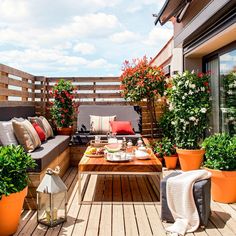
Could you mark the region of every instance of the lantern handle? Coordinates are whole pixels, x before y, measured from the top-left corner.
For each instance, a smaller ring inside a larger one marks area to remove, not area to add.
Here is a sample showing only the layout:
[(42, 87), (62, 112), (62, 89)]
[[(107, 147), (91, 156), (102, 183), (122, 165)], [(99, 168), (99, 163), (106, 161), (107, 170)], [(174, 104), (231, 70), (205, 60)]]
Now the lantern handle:
[(50, 168), (47, 168), (46, 173), (51, 175), (56, 174), (57, 176), (60, 172), (60, 167), (58, 166), (56, 166), (54, 170)]

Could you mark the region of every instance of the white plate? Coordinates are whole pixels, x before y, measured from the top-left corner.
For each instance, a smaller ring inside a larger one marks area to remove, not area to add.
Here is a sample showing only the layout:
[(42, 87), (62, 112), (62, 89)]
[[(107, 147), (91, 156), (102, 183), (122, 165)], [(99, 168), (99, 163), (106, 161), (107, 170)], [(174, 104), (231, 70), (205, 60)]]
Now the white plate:
[(106, 156), (105, 158), (107, 161), (116, 162), (124, 162), (132, 160), (132, 156), (130, 155), (123, 155), (122, 157), (118, 158), (113, 155), (108, 155), (110, 156)]

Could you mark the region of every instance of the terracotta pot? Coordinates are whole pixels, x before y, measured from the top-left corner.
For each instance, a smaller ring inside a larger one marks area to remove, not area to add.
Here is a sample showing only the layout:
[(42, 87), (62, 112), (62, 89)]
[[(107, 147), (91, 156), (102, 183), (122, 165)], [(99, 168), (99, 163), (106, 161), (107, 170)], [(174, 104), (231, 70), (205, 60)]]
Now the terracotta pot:
[(58, 135), (70, 135), (68, 136), (72, 135), (73, 129), (73, 127), (59, 127), (61, 128), (57, 128), (57, 131)]
[(204, 154), (205, 154), (205, 150), (201, 149), (197, 150), (177, 149), (176, 150), (178, 155), (181, 168), (181, 170), (186, 171), (199, 169), (202, 163)]
[(211, 182), (211, 189), (212, 199), (215, 201), (223, 203), (235, 203), (236, 201), (236, 171), (223, 171), (205, 168), (207, 170), (212, 173)]
[(177, 162), (178, 158), (178, 157), (177, 153), (176, 155), (166, 156), (164, 156), (165, 164), (168, 169), (175, 169), (176, 167)]
[(17, 230), (23, 205), (24, 199), (27, 194), (28, 188), (29, 187), (24, 188), (21, 192), (13, 193), (8, 196), (3, 196), (1, 200), (0, 201), (0, 236), (6, 236), (14, 234)]

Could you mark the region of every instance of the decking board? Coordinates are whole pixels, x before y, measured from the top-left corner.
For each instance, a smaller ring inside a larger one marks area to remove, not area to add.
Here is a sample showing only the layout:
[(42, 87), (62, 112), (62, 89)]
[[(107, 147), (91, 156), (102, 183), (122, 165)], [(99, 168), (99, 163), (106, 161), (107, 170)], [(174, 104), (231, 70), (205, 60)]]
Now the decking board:
[[(147, 236), (152, 235), (162, 236), (166, 235), (164, 228), (171, 224), (162, 222), (160, 219), (161, 206), (159, 200), (159, 188), (157, 184), (158, 179), (154, 177), (140, 176), (127, 176), (129, 175), (119, 176), (103, 175), (95, 176), (83, 175), (81, 183), (82, 189), (82, 204), (78, 204), (78, 185), (77, 168), (73, 167), (68, 169), (62, 179), (66, 183), (70, 197), (68, 201), (68, 221), (54, 228), (48, 228), (37, 223), (36, 212), (32, 210), (26, 210), (22, 212), (20, 224), (16, 235), (44, 235), (48, 236), (67, 235), (84, 235), (103, 236), (116, 235), (120, 236), (124, 235), (129, 236), (143, 235)], [(236, 235), (236, 204), (224, 204), (212, 202), (211, 206), (212, 210), (212, 214), (209, 221), (208, 227), (186, 235), (191, 236), (205, 236)], [(164, 171), (164, 176), (172, 172), (170, 171)]]

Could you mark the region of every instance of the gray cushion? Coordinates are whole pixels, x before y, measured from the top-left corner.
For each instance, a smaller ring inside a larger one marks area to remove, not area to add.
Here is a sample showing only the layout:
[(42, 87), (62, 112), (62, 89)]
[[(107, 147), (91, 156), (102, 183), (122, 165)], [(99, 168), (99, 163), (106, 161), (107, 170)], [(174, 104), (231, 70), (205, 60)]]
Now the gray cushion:
[[(200, 225), (203, 226), (207, 226), (209, 217), (210, 217), (210, 209), (211, 191), (210, 193), (211, 185), (211, 179), (204, 179), (206, 180), (201, 180), (194, 183), (193, 190), (193, 194), (196, 206), (199, 214), (200, 220)], [(180, 172), (174, 172), (164, 178), (161, 182), (161, 204), (162, 202), (161, 209), (161, 219), (168, 222), (174, 222), (174, 220), (170, 210), (167, 203), (166, 187), (167, 179), (178, 175), (182, 173)]]
[(132, 125), (136, 134), (141, 132), (141, 126), (142, 122), (141, 117), (141, 107), (137, 106), (132, 106), (110, 105), (80, 105), (79, 110), (77, 122), (78, 131), (81, 132), (89, 132), (90, 130), (90, 115), (103, 116), (111, 116), (116, 115), (116, 120), (119, 121), (131, 121)]
[(33, 170), (31, 171), (39, 172), (48, 166), (49, 162), (50, 163), (67, 148), (69, 144), (70, 138), (69, 136), (62, 135), (58, 135), (53, 138), (49, 139), (41, 145), (42, 146), (38, 148), (31, 153), (30, 154), (37, 164), (37, 167)]
[(12, 125), (12, 121), (1, 121), (0, 124), (0, 144), (4, 146), (11, 144), (18, 145), (18, 142), (14, 134), (13, 126)]

